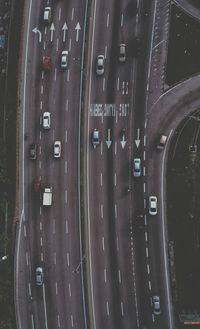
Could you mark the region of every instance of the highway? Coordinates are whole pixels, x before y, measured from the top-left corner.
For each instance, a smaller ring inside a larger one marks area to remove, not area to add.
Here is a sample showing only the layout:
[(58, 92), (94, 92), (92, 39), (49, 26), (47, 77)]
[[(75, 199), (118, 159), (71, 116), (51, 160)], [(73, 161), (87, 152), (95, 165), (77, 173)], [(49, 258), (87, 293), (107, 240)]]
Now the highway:
[[(15, 306), (18, 329), (31, 328), (86, 328), (96, 329), (107, 328), (155, 328), (174, 329), (173, 308), (169, 280), (166, 205), (166, 191), (165, 171), (170, 140), (174, 130), (183, 117), (198, 106), (199, 76), (166, 90), (165, 80), (170, 14), (170, 1), (144, 0), (118, 2), (114, 0), (104, 1), (67, 1), (32, 1), (25, 3), (19, 76), (18, 161), (17, 201), (18, 223), (16, 231), (15, 270)], [(45, 187), (53, 187), (53, 205), (45, 208), (42, 203), (42, 192)], [(148, 198), (151, 194), (158, 197), (158, 215), (149, 215)], [(142, 177), (133, 177), (133, 158), (141, 159)], [(168, 138), (164, 151), (158, 152), (156, 148), (160, 134), (166, 134)], [(53, 145), (56, 140), (62, 143), (62, 154), (60, 159), (53, 158)], [(152, 304), (152, 296), (160, 296), (161, 315), (155, 315)], [(97, 55), (105, 55), (104, 74), (97, 74)], [(41, 286), (36, 285), (36, 267), (43, 267), (44, 279)], [(64, 49), (70, 53), (67, 68), (61, 68), (61, 53)], [(44, 112), (50, 112), (51, 118), (50, 129), (44, 129), (42, 118)], [(119, 44), (126, 44), (126, 61), (119, 62)], [(43, 14), (45, 6), (50, 6), (52, 14), (49, 24), (45, 24)], [(100, 132), (100, 143), (95, 148), (92, 142), (92, 133), (95, 128)], [(31, 143), (37, 143), (37, 160), (31, 160), (29, 154)], [(40, 192), (34, 192), (34, 180), (39, 177), (41, 181)], [(42, 65), (43, 55), (50, 60), (47, 69)]]

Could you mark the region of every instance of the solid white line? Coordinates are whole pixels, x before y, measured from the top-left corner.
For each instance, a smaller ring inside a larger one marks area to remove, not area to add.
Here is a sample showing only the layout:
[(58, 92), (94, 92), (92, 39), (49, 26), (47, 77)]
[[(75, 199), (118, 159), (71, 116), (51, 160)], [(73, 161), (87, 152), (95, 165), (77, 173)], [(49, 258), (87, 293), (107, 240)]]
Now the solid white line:
[(43, 286), (43, 294), (44, 308), (45, 322), (45, 328), (47, 329), (48, 328), (47, 317), (46, 302), (45, 287), (44, 283)]

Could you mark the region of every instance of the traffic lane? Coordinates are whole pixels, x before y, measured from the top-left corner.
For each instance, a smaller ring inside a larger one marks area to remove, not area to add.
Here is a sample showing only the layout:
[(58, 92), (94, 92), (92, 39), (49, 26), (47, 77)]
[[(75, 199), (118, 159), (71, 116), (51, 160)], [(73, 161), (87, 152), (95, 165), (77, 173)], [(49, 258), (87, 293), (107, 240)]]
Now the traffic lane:
[(88, 182), (89, 194), (89, 209), (90, 231), (91, 248), (90, 252), (91, 254), (92, 268), (91, 279), (92, 288), (94, 296), (94, 310), (96, 322), (96, 326), (100, 328), (103, 326), (106, 327), (112, 326), (110, 315), (110, 310), (109, 303), (110, 301), (109, 286), (105, 277), (105, 273), (104, 269), (107, 269), (107, 263), (108, 241), (105, 235), (105, 228), (104, 230), (105, 223), (103, 195), (103, 185), (106, 183), (103, 179), (103, 174), (101, 149), (101, 145), (94, 150), (90, 143), (89, 150), (89, 178)]

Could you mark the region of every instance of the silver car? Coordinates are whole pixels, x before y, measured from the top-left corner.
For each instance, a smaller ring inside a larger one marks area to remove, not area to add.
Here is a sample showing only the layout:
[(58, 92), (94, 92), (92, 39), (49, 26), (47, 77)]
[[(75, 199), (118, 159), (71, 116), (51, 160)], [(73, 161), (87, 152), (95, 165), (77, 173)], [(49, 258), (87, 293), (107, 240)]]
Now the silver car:
[(69, 54), (67, 50), (63, 51), (62, 50), (61, 57), (61, 68), (67, 68), (68, 64), (68, 56)]
[(43, 128), (46, 129), (50, 129), (50, 112), (44, 112), (43, 115)]
[(153, 312), (155, 315), (159, 315), (161, 313), (160, 306), (160, 297), (158, 296), (153, 296), (152, 299)]
[(149, 214), (152, 215), (156, 215), (157, 213), (157, 197), (155, 196), (149, 196)]
[(37, 267), (36, 270), (36, 284), (37, 286), (41, 286), (43, 283), (43, 271), (42, 267)]
[(92, 143), (94, 148), (96, 148), (97, 144), (98, 146), (100, 142), (100, 138), (99, 131), (95, 128), (92, 133)]
[(55, 141), (54, 144), (54, 158), (60, 158), (61, 156), (61, 142), (59, 141)]
[(124, 44), (120, 44), (119, 49), (119, 61), (121, 62), (125, 62), (126, 60), (126, 45)]
[(141, 159), (139, 158), (134, 158), (133, 163), (133, 176), (136, 177), (140, 177), (141, 175)]
[(105, 59), (104, 55), (98, 55), (97, 59), (96, 70), (97, 75), (103, 75), (104, 73), (104, 65)]

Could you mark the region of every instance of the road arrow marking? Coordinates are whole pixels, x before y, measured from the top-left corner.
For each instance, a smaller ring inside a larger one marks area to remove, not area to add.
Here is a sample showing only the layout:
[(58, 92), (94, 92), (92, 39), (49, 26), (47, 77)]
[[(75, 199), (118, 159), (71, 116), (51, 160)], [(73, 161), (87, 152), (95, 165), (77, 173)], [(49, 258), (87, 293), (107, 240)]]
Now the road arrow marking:
[(125, 145), (126, 145), (127, 141), (125, 141), (125, 134), (123, 134), (122, 139), (120, 142), (123, 149), (124, 149)]
[(79, 34), (79, 32), (81, 29), (79, 22), (78, 22), (75, 28), (76, 32), (76, 42), (78, 42)]
[(63, 42), (65, 42), (66, 38), (66, 32), (68, 29), (66, 22), (65, 22), (62, 28), (63, 32)]
[(138, 149), (140, 142), (140, 138), (139, 140), (140, 131), (138, 127), (137, 132), (137, 140), (136, 138), (135, 143)]
[(39, 44), (41, 41), (41, 33), (36, 26), (32, 31), (36, 34), (38, 33), (39, 35)]
[(108, 137), (106, 143), (109, 150), (110, 147), (112, 142), (110, 136), (110, 129), (108, 129)]
[(52, 23), (50, 28), (51, 34), (51, 43), (53, 40), (53, 36), (55, 29), (54, 24)]

